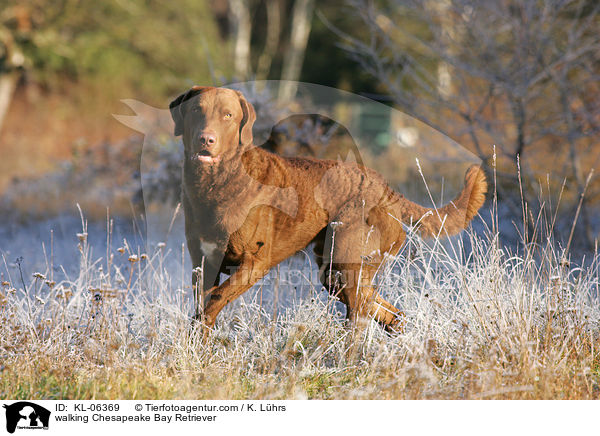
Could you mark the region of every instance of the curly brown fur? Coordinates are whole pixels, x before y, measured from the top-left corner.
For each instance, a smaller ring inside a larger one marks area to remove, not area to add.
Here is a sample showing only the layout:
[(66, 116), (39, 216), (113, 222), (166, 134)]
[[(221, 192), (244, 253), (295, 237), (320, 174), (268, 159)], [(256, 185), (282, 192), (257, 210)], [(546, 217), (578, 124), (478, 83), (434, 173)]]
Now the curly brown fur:
[[(487, 186), (483, 172), (474, 166), (467, 172), (464, 189), (455, 200), (437, 211), (419, 206), (393, 191), (378, 173), (361, 165), (309, 158), (286, 158), (252, 145), (252, 125), (256, 117), (254, 110), (240, 92), (222, 88), (194, 87), (173, 101), (170, 106), (175, 125), (175, 134), (183, 136), (185, 162), (183, 168), (183, 201), (188, 248), (194, 267), (204, 266), (203, 283), (199, 283), (197, 274), (193, 275), (194, 288), (201, 288), (196, 316), (210, 329), (222, 308), (246, 291), (275, 265), (313, 242), (323, 284), (347, 305), (347, 316), (351, 321), (372, 316), (389, 330), (401, 329), (400, 311), (378, 295), (372, 283), (375, 275), (386, 254), (396, 254), (404, 241), (405, 233), (401, 223), (418, 223), (424, 236), (438, 235), (442, 226), (447, 234), (457, 233), (469, 223), (483, 203)], [(218, 280), (221, 272), (232, 274), (222, 283)]]

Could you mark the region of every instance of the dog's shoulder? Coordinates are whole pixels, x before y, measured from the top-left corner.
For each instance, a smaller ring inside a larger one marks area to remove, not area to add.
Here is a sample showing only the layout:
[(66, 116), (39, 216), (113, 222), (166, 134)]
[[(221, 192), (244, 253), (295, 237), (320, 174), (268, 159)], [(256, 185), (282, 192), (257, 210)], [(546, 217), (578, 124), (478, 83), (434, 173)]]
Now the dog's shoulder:
[(280, 187), (285, 188), (290, 186), (290, 181), (289, 168), (284, 159), (280, 156), (258, 147), (253, 147), (242, 154), (242, 167), (244, 172), (258, 182), (265, 185)]

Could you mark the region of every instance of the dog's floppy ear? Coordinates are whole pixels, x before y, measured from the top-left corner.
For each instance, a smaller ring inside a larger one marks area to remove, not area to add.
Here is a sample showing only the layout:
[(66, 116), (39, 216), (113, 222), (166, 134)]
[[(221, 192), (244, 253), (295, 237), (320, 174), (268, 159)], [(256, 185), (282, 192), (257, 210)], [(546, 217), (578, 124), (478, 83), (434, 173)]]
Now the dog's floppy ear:
[(183, 134), (183, 118), (184, 114), (183, 110), (182, 105), (185, 101), (209, 89), (211, 87), (194, 86), (188, 90), (180, 95), (172, 101), (169, 105), (170, 112), (173, 119), (175, 123), (174, 133), (175, 137)]
[(239, 98), (243, 113), (243, 118), (240, 124), (240, 132), (239, 136), (241, 145), (247, 145), (252, 144), (253, 140), (253, 135), (252, 131), (253, 125), (256, 120), (256, 114), (253, 105), (249, 102), (246, 99), (242, 93), (238, 91), (236, 91), (239, 97)]

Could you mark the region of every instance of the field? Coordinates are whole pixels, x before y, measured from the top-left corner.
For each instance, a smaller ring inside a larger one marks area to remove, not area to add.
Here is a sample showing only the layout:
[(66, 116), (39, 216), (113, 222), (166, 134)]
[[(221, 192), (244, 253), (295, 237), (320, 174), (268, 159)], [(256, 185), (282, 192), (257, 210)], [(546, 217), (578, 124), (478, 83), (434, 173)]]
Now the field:
[[(189, 320), (192, 309), (187, 253), (158, 243), (145, 252), (113, 237), (110, 225), (104, 235), (96, 226), (91, 231), (82, 217), (81, 229), (73, 232), (73, 247), (61, 249), (75, 253), (79, 267), (61, 269), (53, 264), (52, 245), (41, 246), (48, 269), (24, 276), (19, 260), (14, 264), (2, 254), (3, 279), (0, 297), (0, 397), (16, 399), (475, 399), (597, 399), (600, 395), (598, 274), (600, 255), (571, 262), (565, 249), (558, 249), (551, 236), (552, 215), (540, 214), (534, 226), (538, 235), (528, 235), (517, 223), (512, 229), (522, 235), (522, 243), (513, 250), (499, 245), (494, 206), (480, 212), (489, 219), (477, 222), (478, 233), (472, 229), (450, 240), (424, 241), (412, 233), (403, 249), (378, 275), (382, 295), (405, 312), (405, 333), (391, 336), (371, 321), (355, 328), (345, 325), (342, 306), (317, 284), (308, 251), (286, 262), (236, 302), (225, 308), (211, 337), (205, 342)], [(94, 238), (108, 241), (100, 256), (90, 243)]]
[[(119, 0), (35, 1), (9, 0), (0, 7), (0, 399), (600, 399), (600, 177), (600, 31), (600, 0), (451, 1), (397, 0), (322, 2), (307, 0)], [(285, 261), (219, 315), (215, 329), (207, 339), (192, 319), (191, 261), (187, 251), (181, 206), (182, 166), (186, 155), (173, 123), (182, 109), (169, 110), (169, 103), (196, 84), (238, 89), (255, 110), (256, 121), (246, 106), (238, 128), (252, 132), (254, 145), (284, 156), (305, 156), (362, 164), (377, 171), (395, 191), (425, 206), (446, 204), (462, 186), (464, 171), (473, 163), (481, 164), (489, 179), (488, 200), (465, 232), (451, 238), (424, 240), (411, 230), (402, 251), (377, 272), (378, 292), (404, 312), (404, 331), (391, 335), (371, 320), (348, 326), (344, 307), (320, 283), (311, 246)], [(563, 412), (554, 414), (544, 402), (545, 416), (526, 410), (526, 420), (558, 428), (559, 415), (575, 426), (583, 421)], [(452, 417), (463, 429), (469, 427), (457, 415)], [(502, 407), (494, 403), (495, 423)], [(513, 419), (502, 419), (523, 433)], [(481, 401), (467, 411), (475, 416)]]

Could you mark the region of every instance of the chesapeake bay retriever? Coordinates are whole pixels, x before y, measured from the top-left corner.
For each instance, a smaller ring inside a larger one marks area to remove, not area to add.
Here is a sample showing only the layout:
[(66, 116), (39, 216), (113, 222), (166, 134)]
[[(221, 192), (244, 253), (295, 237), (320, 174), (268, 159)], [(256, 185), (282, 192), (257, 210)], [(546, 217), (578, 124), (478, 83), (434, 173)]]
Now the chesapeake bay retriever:
[[(466, 227), (484, 202), (487, 184), (483, 171), (475, 165), (466, 172), (464, 189), (452, 202), (437, 210), (423, 207), (408, 200), (391, 189), (377, 172), (358, 164), (310, 158), (281, 157), (253, 145), (252, 127), (256, 117), (254, 109), (241, 93), (230, 89), (194, 86), (171, 102), (170, 109), (175, 125), (175, 136), (183, 135), (184, 153), (182, 199), (185, 216), (185, 230), (189, 253), (196, 269), (192, 279), (196, 298), (196, 318), (208, 328), (214, 327), (217, 316), (224, 306), (244, 293), (273, 267), (313, 242), (322, 283), (346, 305), (349, 320), (372, 317), (389, 330), (401, 329), (401, 311), (378, 295), (374, 288), (373, 279), (386, 254), (397, 254), (405, 238), (404, 224), (416, 224), (424, 237), (456, 234)], [(220, 272), (232, 274), (223, 283), (219, 283)]]

